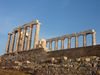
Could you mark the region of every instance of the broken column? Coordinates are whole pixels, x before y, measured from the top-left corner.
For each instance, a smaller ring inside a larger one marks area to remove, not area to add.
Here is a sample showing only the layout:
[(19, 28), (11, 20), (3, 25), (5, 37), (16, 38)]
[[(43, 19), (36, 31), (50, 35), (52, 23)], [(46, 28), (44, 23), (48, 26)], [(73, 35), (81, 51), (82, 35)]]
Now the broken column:
[(9, 33), (8, 34), (8, 41), (6, 47), (6, 53), (9, 53), (10, 44), (11, 36), (13, 34)]
[(34, 40), (34, 47), (35, 49), (38, 44), (39, 38), (40, 25), (39, 21), (37, 19), (36, 22), (36, 27)]

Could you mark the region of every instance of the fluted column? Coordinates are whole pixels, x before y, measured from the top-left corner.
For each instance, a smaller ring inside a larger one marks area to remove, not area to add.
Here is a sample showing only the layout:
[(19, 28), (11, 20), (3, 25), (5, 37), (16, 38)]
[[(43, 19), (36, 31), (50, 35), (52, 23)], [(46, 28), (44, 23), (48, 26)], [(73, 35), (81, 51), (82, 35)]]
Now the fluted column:
[(84, 34), (83, 37), (83, 47), (87, 46), (86, 45), (86, 34)]
[(53, 49), (57, 50), (58, 48), (58, 40), (55, 40), (55, 48)]
[(18, 53), (19, 49), (20, 40), (21, 32), (21, 28), (18, 28), (18, 35), (16, 43), (16, 50)]
[(78, 36), (76, 34), (75, 39), (75, 46), (77, 49), (78, 45)]
[(8, 39), (6, 47), (6, 53), (9, 53), (10, 43), (11, 37), (11, 33), (8, 33)]
[(22, 52), (25, 48), (24, 49), (25, 45), (25, 41), (27, 28), (25, 25), (24, 30), (22, 40), (22, 46), (21, 50)]
[(49, 43), (49, 49), (52, 50), (52, 40), (50, 40)]
[(25, 39), (26, 43), (25, 41), (26, 45), (25, 51), (26, 50), (27, 50), (28, 41), (28, 37), (27, 35)]
[(39, 34), (40, 28), (40, 24), (37, 19), (36, 29), (35, 32), (34, 43), (34, 47), (35, 49), (37, 45), (39, 40)]
[(33, 25), (32, 23), (30, 26), (30, 29), (28, 41), (28, 49), (27, 47), (28, 51), (31, 47), (31, 43), (32, 37)]
[(92, 45), (96, 45), (96, 32), (94, 31), (92, 35)]
[(64, 39), (61, 39), (61, 49), (64, 49)]
[(71, 37), (68, 37), (68, 47), (66, 48), (71, 48)]
[(10, 52), (11, 54), (14, 50), (14, 46), (15, 38), (15, 30), (12, 34), (12, 40), (10, 48)]

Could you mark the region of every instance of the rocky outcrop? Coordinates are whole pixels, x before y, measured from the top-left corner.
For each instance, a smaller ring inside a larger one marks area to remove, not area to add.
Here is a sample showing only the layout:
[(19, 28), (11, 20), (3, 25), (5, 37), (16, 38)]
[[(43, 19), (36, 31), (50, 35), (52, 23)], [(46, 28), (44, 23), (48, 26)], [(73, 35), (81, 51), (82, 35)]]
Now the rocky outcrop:
[[(95, 49), (94, 51), (99, 51), (99, 47), (94, 48), (96, 47), (91, 48), (89, 47), (91, 51), (89, 56), (89, 53), (86, 52), (90, 51), (87, 49), (83, 51), (84, 48), (83, 48), (76, 50), (76, 52), (80, 53), (84, 52), (84, 56), (81, 56), (79, 57), (80, 54), (76, 54), (76, 55), (74, 58), (73, 56), (71, 57), (67, 57), (68, 55), (64, 55), (66, 54), (70, 54), (69, 55), (70, 56), (71, 52), (69, 51), (61, 50), (63, 51), (57, 51), (59, 52), (55, 51), (54, 53), (52, 52), (47, 52), (42, 48), (37, 49), (33, 50), (25, 51), (17, 53), (10, 54), (6, 54), (2, 56), (1, 55), (1, 59), (0, 66), (4, 69), (12, 69), (22, 71), (26, 73), (28, 73), (34, 75), (100, 75), (100, 57), (98, 55), (96, 56), (96, 53), (94, 53), (95, 55), (95, 56), (91, 54), (94, 54), (92, 49), (96, 48)], [(74, 51), (75, 52), (74, 50), (71, 51)], [(87, 53), (87, 55), (85, 54)], [(97, 53), (98, 54), (100, 53)]]

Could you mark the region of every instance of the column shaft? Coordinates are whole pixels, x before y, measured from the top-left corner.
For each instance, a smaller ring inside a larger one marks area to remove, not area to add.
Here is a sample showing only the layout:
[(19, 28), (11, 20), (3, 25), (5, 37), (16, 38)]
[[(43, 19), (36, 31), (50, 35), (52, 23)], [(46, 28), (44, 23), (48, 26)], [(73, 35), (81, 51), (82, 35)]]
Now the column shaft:
[(71, 37), (69, 37), (68, 40), (68, 47), (66, 48), (71, 48)]
[(75, 46), (77, 49), (78, 45), (78, 36), (75, 36)]
[(18, 35), (16, 43), (16, 50), (18, 53), (19, 49), (20, 41), (21, 32), (21, 28), (18, 28)]
[(15, 38), (15, 32), (13, 32), (12, 35), (12, 42), (10, 48), (10, 49), (11, 54), (14, 50), (14, 46)]
[(92, 45), (96, 45), (96, 32), (93, 32), (92, 37)]
[(53, 49), (57, 50), (58, 48), (58, 40), (55, 40), (55, 48)]
[(86, 45), (86, 34), (84, 34), (83, 37), (83, 47), (87, 46)]
[(40, 29), (40, 25), (39, 22), (36, 26), (35, 34), (34, 41), (34, 47), (35, 49), (37, 45), (39, 40), (39, 33)]
[(27, 47), (28, 51), (31, 47), (31, 43), (32, 37), (33, 25), (34, 24), (30, 25), (30, 31), (28, 41), (28, 49)]
[(11, 33), (8, 33), (8, 39), (6, 47), (6, 53), (9, 53), (10, 42), (11, 38)]
[(22, 46), (21, 50), (23, 51), (25, 48), (24, 49), (25, 43), (25, 41), (27, 28), (25, 25), (24, 30), (24, 31), (22, 39)]
[(27, 50), (28, 40), (28, 35), (25, 40), (26, 41), (26, 45), (25, 50)]
[(62, 39), (61, 42), (61, 49), (64, 49), (64, 39)]
[(52, 41), (49, 41), (49, 50), (52, 50)]

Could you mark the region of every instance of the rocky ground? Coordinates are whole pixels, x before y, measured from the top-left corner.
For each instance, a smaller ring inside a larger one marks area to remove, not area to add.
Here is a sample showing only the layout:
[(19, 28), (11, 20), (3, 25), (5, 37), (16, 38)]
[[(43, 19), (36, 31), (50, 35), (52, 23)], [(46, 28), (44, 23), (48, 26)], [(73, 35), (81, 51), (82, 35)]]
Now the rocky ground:
[[(32, 75), (100, 75), (100, 57), (95, 56), (91, 56), (89, 57), (85, 57), (70, 59), (66, 57), (57, 58), (55, 59), (56, 58), (49, 59), (40, 63), (33, 62), (27, 61), (29, 60), (21, 62), (19, 61), (13, 62), (11, 63), (14, 63), (9, 66), (5, 65), (7, 66), (1, 68), (6, 69), (11, 69), (16, 70), (20, 73), (19, 71), (31, 74)], [(13, 75), (28, 75), (23, 73), (21, 74), (17, 74), (15, 71)], [(10, 74), (4, 74), (7, 75), (12, 75)], [(4, 70), (5, 73), (8, 72)], [(2, 75), (2, 72), (0, 71), (1, 72), (0, 75)], [(12, 73), (11, 71), (10, 73)]]

